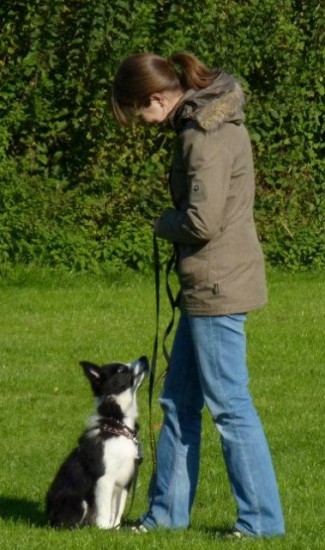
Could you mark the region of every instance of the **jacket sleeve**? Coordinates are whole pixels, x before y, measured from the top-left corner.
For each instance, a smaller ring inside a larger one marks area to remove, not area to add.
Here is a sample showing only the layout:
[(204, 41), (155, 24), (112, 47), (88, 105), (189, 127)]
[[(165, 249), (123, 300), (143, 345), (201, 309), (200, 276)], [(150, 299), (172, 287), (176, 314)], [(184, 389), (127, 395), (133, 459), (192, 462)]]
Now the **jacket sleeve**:
[(187, 199), (184, 204), (183, 209), (177, 209), (169, 208), (162, 214), (156, 226), (156, 232), (158, 236), (174, 243), (187, 244), (203, 244), (208, 242), (220, 232), (224, 208), (229, 189), (231, 174), (231, 152), (227, 151), (222, 141), (222, 130), (214, 133), (205, 132), (196, 126), (186, 129), (180, 137), (187, 177), (185, 182)]

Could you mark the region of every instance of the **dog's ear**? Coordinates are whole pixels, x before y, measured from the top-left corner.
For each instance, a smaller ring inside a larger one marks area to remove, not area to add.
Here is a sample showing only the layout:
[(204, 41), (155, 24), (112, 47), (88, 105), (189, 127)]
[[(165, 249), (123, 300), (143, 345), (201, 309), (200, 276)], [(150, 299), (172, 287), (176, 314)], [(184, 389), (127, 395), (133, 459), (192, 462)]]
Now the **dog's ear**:
[(84, 373), (90, 382), (95, 391), (98, 387), (101, 381), (101, 370), (99, 366), (90, 362), (86, 361), (80, 361), (80, 365), (81, 365), (84, 371)]

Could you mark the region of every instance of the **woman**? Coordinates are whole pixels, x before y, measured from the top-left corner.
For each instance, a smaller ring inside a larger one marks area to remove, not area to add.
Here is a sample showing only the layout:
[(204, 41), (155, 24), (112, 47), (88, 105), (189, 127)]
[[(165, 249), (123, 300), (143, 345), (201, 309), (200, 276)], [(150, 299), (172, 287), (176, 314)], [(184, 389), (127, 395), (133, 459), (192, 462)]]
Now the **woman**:
[(181, 286), (181, 315), (173, 346), (170, 366), (160, 401), (165, 414), (157, 451), (157, 472), (149, 490), (149, 510), (142, 516), (138, 531), (146, 531), (160, 526), (174, 529), (187, 527), (198, 481), (202, 407), (206, 404), (221, 438), (222, 448), (232, 492), (238, 506), (238, 516), (231, 533), (234, 537), (283, 535), (284, 527), (276, 480), (268, 446), (248, 389), (244, 325), (248, 312), (266, 304), (264, 262), (253, 219), (254, 187), (253, 163), (250, 140), (243, 123), (243, 92), (238, 83), (227, 73), (209, 69), (193, 55), (183, 52), (164, 58), (151, 53), (135, 55), (124, 60), (118, 69), (113, 86), (113, 104), (116, 117), (121, 124), (128, 125), (134, 116), (148, 123), (170, 123), (176, 132), (175, 150), (170, 175), (170, 189), (174, 205), (163, 213), (156, 223), (155, 230), (158, 236), (175, 244), (178, 256), (177, 269)]

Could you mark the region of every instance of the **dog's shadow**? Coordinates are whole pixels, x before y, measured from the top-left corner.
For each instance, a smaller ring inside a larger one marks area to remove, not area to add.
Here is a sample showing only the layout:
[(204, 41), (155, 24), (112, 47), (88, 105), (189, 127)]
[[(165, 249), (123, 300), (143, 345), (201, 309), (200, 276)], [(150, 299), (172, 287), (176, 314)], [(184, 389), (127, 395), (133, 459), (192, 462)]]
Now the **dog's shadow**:
[(44, 512), (42, 510), (39, 502), (32, 501), (25, 499), (12, 498), (0, 496), (0, 519), (16, 522), (23, 522), (35, 527), (42, 527), (46, 526), (46, 520)]

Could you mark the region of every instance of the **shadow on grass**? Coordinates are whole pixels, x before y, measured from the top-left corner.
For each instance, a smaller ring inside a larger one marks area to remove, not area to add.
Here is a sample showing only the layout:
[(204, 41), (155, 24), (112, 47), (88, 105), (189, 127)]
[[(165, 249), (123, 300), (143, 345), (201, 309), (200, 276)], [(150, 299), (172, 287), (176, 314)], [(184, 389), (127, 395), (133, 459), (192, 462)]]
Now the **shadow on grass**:
[(45, 515), (40, 508), (40, 503), (24, 499), (8, 498), (0, 496), (0, 518), (4, 520), (10, 520), (14, 522), (23, 522), (33, 526), (40, 527), (46, 526), (46, 520)]

